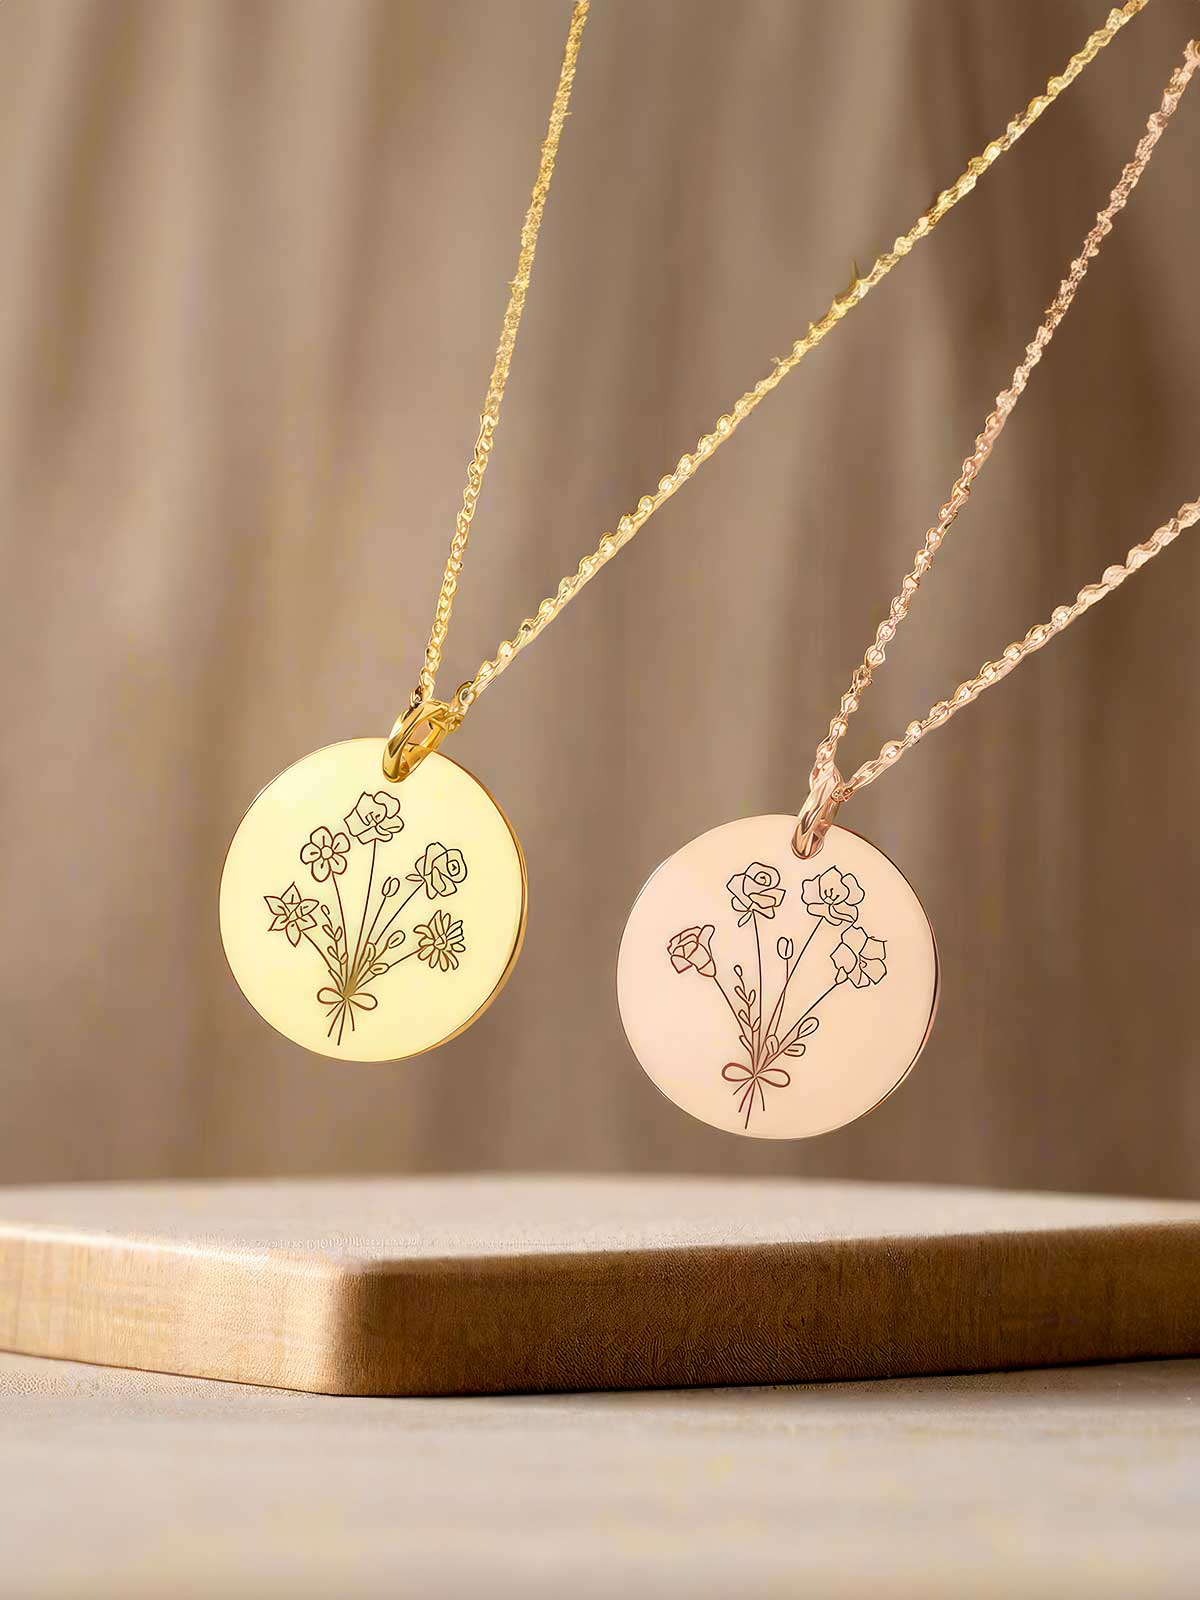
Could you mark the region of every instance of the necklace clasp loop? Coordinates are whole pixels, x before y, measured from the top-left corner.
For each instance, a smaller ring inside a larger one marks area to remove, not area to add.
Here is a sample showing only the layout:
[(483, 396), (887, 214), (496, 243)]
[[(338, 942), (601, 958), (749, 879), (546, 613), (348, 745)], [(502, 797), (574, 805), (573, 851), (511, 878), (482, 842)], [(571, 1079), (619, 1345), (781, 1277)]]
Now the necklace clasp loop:
[(436, 751), (446, 736), (458, 727), (463, 714), (454, 706), (441, 701), (420, 699), (396, 719), (386, 746), (382, 764), (385, 777), (391, 782), (401, 782), (413, 773), (426, 756)]
[(836, 765), (831, 762), (824, 766), (814, 766), (810, 778), (809, 794), (799, 814), (792, 842), (793, 851), (801, 859), (806, 860), (816, 855), (821, 849), (825, 833), (832, 824), (841, 803), (842, 777)]

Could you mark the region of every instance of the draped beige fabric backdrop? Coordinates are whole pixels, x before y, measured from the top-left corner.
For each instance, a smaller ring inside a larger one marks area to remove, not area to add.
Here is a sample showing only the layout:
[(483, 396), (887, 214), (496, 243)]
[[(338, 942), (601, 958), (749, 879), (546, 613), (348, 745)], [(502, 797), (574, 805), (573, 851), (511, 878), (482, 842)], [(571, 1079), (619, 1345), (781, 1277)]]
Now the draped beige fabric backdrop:
[[(1200, 1188), (1200, 1025), (1195, 1006), (1199, 678), (1192, 653), (1200, 543), (1194, 534), (855, 801), (845, 819), (893, 854), (923, 894), (944, 954), (944, 1004), (923, 1065), (883, 1109), (837, 1136), (787, 1147), (720, 1136), (673, 1110), (644, 1079), (624, 1046), (613, 999), (613, 957), (628, 904), (663, 855), (722, 819), (799, 806), (813, 747), (899, 578), (1197, 23), (1187, 0), (1154, 0), (1038, 125), (483, 700), (452, 751), (494, 787), (526, 842), (533, 894), (529, 939), (514, 982), (481, 1023), (441, 1053), (402, 1067), (350, 1068), (302, 1054), (260, 1024), (226, 976), (215, 899), (226, 840), (258, 786), (314, 746), (387, 729), (413, 682), (459, 495), (568, 18), (566, 2), (411, 4), (390, 0), (8, 0), (0, 9), (0, 528), (3, 532), (2, 1179), (480, 1167), (649, 1168), (826, 1173), (1174, 1193)], [(444, 670), (454, 686), (829, 301), (1031, 97), (1102, 19), (1105, 0), (804, 3), (608, 0), (594, 8), (501, 430)], [(1200, 368), (1196, 289), (1200, 91), (1192, 91), (1037, 375), (847, 741), (846, 760), (861, 759), (1197, 493)]]

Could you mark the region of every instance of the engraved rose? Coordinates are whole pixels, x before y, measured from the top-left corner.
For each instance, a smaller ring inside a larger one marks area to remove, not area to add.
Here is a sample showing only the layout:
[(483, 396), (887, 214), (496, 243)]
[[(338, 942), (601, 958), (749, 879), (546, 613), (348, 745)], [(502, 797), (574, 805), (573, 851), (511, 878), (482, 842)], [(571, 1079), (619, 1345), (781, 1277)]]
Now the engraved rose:
[(706, 978), (715, 978), (716, 969), (711, 950), (711, 941), (715, 931), (714, 925), (707, 924), (682, 930), (669, 941), (667, 948), (670, 959), (676, 972), (681, 973), (691, 968)]
[(809, 913), (834, 925), (855, 923), (858, 916), (857, 908), (864, 899), (864, 891), (853, 874), (840, 872), (836, 867), (831, 867), (817, 877), (804, 880), (801, 890), (802, 899)]
[(360, 796), (355, 808), (344, 817), (347, 830), (361, 843), (387, 842), (403, 829), (404, 822), (400, 815), (400, 802), (394, 795), (381, 791), (372, 794), (364, 791)]
[(457, 849), (449, 849), (439, 842), (432, 842), (415, 862), (413, 872), (406, 875), (406, 881), (425, 887), (427, 898), (438, 898), (453, 895), (467, 876), (467, 868), (462, 852)]
[(781, 886), (781, 874), (775, 867), (753, 861), (743, 872), (734, 874), (727, 882), (733, 909), (739, 913), (739, 928), (756, 916), (772, 918), (787, 893)]

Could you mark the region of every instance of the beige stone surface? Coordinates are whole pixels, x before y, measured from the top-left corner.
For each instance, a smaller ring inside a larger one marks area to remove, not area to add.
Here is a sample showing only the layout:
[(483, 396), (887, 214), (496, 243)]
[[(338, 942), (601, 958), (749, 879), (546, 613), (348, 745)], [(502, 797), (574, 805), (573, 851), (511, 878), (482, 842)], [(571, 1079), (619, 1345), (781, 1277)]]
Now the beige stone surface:
[(10, 1600), (359, 1600), (412, 1595), (427, 1600), (577, 1600), (760, 1597), (777, 1600), (1192, 1600), (1200, 1553), (1200, 1361), (1156, 1362), (974, 1377), (751, 1389), (441, 1400), (347, 1400), (0, 1355), (0, 1595)]

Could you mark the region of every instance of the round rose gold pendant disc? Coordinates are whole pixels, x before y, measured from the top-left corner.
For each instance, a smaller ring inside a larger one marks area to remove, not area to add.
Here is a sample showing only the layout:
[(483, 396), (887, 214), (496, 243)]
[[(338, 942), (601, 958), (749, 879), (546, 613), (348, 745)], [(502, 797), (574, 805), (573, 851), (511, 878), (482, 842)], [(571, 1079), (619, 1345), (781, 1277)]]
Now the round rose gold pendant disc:
[(317, 750), (282, 773), (255, 799), (230, 844), (221, 884), (220, 915), (223, 944), (234, 976), (250, 1002), (277, 1031), (310, 1050), (345, 1061), (398, 1061), (450, 1040), (478, 1017), (502, 987), (519, 953), (526, 920), (526, 871), (520, 846), (503, 812), (472, 774), (440, 754), (429, 754), (404, 782), (390, 783), (381, 770), (385, 740), (360, 738)]
[(926, 1042), (937, 1007), (938, 961), (933, 931), (912, 887), (889, 859), (862, 837), (831, 826), (818, 853), (806, 862), (793, 853), (794, 816), (766, 816), (733, 821), (695, 839), (660, 866), (643, 888), (627, 922), (618, 957), (618, 1002), (627, 1038), (645, 1071), (663, 1093), (683, 1110), (719, 1129), (760, 1138), (801, 1138), (828, 1132), (872, 1110), (906, 1077)]

